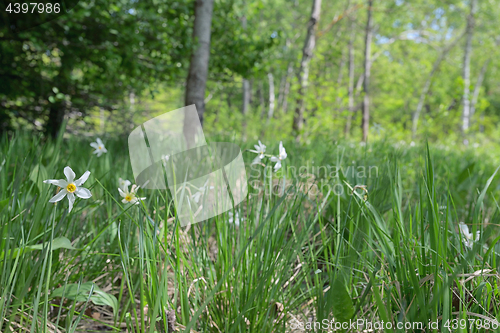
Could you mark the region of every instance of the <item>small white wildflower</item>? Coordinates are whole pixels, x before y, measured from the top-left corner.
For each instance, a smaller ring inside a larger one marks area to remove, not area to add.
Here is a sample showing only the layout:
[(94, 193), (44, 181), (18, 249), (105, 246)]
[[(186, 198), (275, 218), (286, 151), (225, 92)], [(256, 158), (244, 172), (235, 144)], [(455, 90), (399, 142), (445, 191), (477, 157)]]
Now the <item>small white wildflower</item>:
[(264, 154), (266, 149), (266, 147), (264, 144), (263, 145), (259, 139), (258, 144), (259, 145), (254, 145), (255, 149), (256, 150), (248, 150), (251, 152), (256, 153), (258, 154), (256, 158), (252, 161), (252, 164), (259, 163), (264, 158)]
[(166, 168), (168, 167), (168, 162), (170, 157), (171, 156), (167, 154), (165, 155), (161, 155), (161, 161), (165, 169)]
[(125, 189), (119, 188), (118, 187), (119, 194), (123, 197), (122, 202), (122, 203), (139, 204), (139, 201), (144, 200), (147, 198), (145, 197), (137, 197), (137, 190), (141, 187), (134, 184), (129, 193), (128, 186), (127, 184), (124, 188)]
[(472, 248), (473, 244), (474, 241), (478, 241), (480, 237), (480, 231), (478, 231), (477, 230), (475, 239), (473, 241), (473, 234), (469, 232), (469, 229), (467, 225), (462, 222), (460, 222), (459, 225), (460, 230), (463, 235), (463, 240), (467, 248)]
[(282, 141), (280, 141), (279, 148), (279, 154), (277, 157), (273, 156), (271, 157), (271, 161), (276, 163), (274, 167), (275, 172), (276, 171), (280, 169), (282, 165), (281, 163), (285, 158), (286, 160), (287, 154), (285, 149), (283, 146)]
[(98, 155), (96, 156), (100, 157), (103, 153), (107, 153), (107, 150), (104, 145), (100, 138), (97, 138), (96, 141), (91, 143), (90, 146), (96, 149), (93, 153)]
[(132, 183), (128, 180), (124, 180), (121, 178), (119, 178), (119, 186), (124, 192), (131, 184)]
[(410, 143), (410, 147), (414, 147), (416, 145), (414, 141), (411, 141)]
[(366, 142), (362, 141), (358, 144), (362, 147), (365, 147), (366, 146)]
[[(197, 192), (190, 197), (197, 203), (199, 203), (199, 201), (202, 195), (204, 195), (206, 190), (207, 190), (208, 180), (207, 180), (203, 186), (199, 188)], [(214, 187), (212, 186), (210, 186), (209, 189), (214, 189)]]
[(73, 180), (76, 176), (72, 169), (68, 166), (64, 168), (64, 173), (67, 179), (67, 180), (62, 179), (58, 180), (45, 180), (42, 182), (58, 186), (62, 189), (57, 194), (49, 200), (50, 203), (54, 203), (60, 201), (67, 195), (69, 202), (69, 213), (72, 210), (75, 199), (75, 195), (83, 199), (87, 199), (92, 196), (90, 191), (86, 188), (80, 187), (88, 178), (90, 174), (90, 171), (86, 171), (78, 180)]

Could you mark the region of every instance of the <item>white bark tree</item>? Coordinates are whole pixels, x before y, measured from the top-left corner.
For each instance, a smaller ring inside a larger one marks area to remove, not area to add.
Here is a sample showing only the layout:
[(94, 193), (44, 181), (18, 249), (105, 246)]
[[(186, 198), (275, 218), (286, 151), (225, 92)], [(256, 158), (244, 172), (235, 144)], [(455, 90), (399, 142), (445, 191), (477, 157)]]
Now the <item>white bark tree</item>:
[(272, 74), (273, 73), (268, 73), (269, 93), (269, 104), (268, 117), (267, 122), (269, 122), (271, 118), (272, 118), (274, 114), (275, 104), (275, 93), (274, 78)]
[[(463, 79), (464, 83), (463, 100), (462, 127), (462, 131), (465, 136), (467, 135), (467, 132), (470, 126), (470, 119), (471, 115), (470, 104), (470, 64), (472, 49), (472, 38), (474, 27), (475, 16), (477, 4), (477, 0), (470, 0), (470, 12), (467, 18), (466, 39), (464, 54), (463, 67)], [(468, 139), (465, 137), (463, 142), (464, 144), (468, 145)]]
[(308, 85), (309, 65), (315, 46), (316, 40), (316, 36), (315, 36), (321, 10), (321, 0), (313, 0), (311, 15), (307, 28), (307, 33), (302, 54), (302, 58), (299, 69), (298, 78), (300, 83), (296, 107), (293, 122), (293, 130), (296, 135), (296, 140), (300, 139), (299, 133), (303, 126), (304, 118), (304, 111), (305, 107), (304, 100), (305, 93)]
[(362, 130), (362, 141), (366, 142), (368, 138), (369, 124), (370, 112), (369, 108), (370, 102), (369, 87), (371, 67), (371, 48), (373, 31), (372, 30), (372, 12), (373, 0), (368, 0), (367, 18), (367, 22), (365, 32), (365, 43), (364, 66), (364, 74), (363, 89), (364, 95), (363, 99)]
[(352, 117), (354, 110), (354, 72), (355, 66), (354, 59), (355, 61), (354, 54), (354, 50), (355, 28), (355, 21), (353, 17), (350, 20), (350, 36), (348, 49), (349, 67), (349, 71), (348, 94), (348, 114), (344, 132), (345, 136), (349, 136), (350, 132)]

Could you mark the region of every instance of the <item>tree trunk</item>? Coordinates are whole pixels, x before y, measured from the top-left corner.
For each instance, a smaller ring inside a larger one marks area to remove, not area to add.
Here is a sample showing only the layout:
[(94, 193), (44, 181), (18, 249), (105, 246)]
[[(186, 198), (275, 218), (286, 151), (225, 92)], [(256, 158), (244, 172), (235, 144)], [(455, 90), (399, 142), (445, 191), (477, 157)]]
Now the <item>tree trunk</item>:
[[(61, 129), (63, 124), (67, 106), (65, 100), (61, 100), (63, 101), (58, 101), (52, 104), (49, 109), (49, 114), (47, 123), (45, 125), (45, 134), (49, 136), (54, 139), (59, 135)], [(70, 76), (73, 65), (74, 60), (71, 55), (67, 52), (63, 51), (63, 55), (61, 59), (61, 64), (59, 72), (55, 78), (54, 83), (55, 87), (57, 87), (61, 93), (68, 93), (70, 88)]]
[(243, 115), (247, 115), (249, 110), (250, 100), (250, 83), (247, 79), (243, 79), (243, 106), (242, 111)]
[[(245, 78), (243, 78), (243, 84), (242, 82), (243, 92), (243, 104), (242, 111), (243, 115), (247, 115), (248, 113), (250, 102), (250, 82)], [(247, 21), (245, 13), (242, 18), (242, 26), (244, 31), (246, 30), (247, 26)], [(245, 8), (246, 11), (246, 3), (247, 2), (243, 1), (243, 5)], [(244, 120), (243, 119), (244, 123), (246, 122), (245, 118)], [(244, 124), (244, 127), (246, 127), (246, 124)]]
[[(188, 77), (187, 78), (185, 100), (185, 106), (196, 104), (199, 121), (203, 126), (203, 117), (205, 110), (205, 105), (204, 101), (205, 95), (206, 83), (208, 75), (208, 66), (210, 50), (211, 26), (214, 0), (196, 0), (194, 12), (195, 16), (193, 34), (194, 39), (197, 43), (191, 57)], [(197, 121), (187, 116), (184, 120), (184, 131), (188, 147), (193, 147), (195, 138), (194, 135)]]
[(304, 100), (305, 93), (308, 85), (309, 63), (313, 55), (313, 51), (315, 46), (315, 34), (320, 16), (321, 6), (321, 0), (313, 0), (311, 15), (309, 22), (308, 21), (307, 33), (303, 49), (302, 59), (300, 65), (298, 76), (299, 76), (299, 88), (297, 102), (293, 122), (293, 130), (296, 135), (296, 141), (300, 140), (300, 136), (299, 133), (303, 126), (304, 110), (305, 107)]
[(372, 10), (373, 0), (368, 0), (367, 22), (366, 26), (365, 35), (365, 44), (364, 67), (364, 76), (363, 89), (364, 93), (363, 104), (362, 127), (362, 141), (366, 142), (368, 138), (369, 123), (369, 119), (370, 115), (369, 110), (370, 99), (369, 92), (369, 85), (371, 66), (371, 61), (370, 57), (371, 53), (372, 33)]
[(63, 100), (55, 103), (51, 104), (49, 111), (49, 115), (47, 123), (45, 127), (45, 131), (47, 135), (54, 139), (59, 135), (64, 119), (65, 113), (65, 109), (66, 105)]
[(272, 74), (273, 73), (268, 73), (269, 91), (269, 104), (268, 117), (267, 121), (269, 122), (272, 117), (273, 117), (275, 105), (275, 95), (274, 78)]
[(355, 23), (354, 19), (351, 19), (351, 30), (349, 44), (348, 48), (349, 66), (348, 103), (348, 114), (345, 129), (344, 131), (345, 137), (348, 137), (350, 133), (351, 123), (354, 110), (354, 71), (355, 67), (354, 60), (354, 50), (355, 28)]
[(463, 100), (462, 127), (462, 131), (465, 138), (463, 142), (466, 146), (468, 144), (468, 140), (466, 137), (470, 124), (470, 118), (471, 114), (470, 109), (470, 101), (469, 97), (470, 91), (470, 63), (472, 48), (472, 38), (474, 26), (474, 17), (476, 10), (476, 0), (470, 0), (470, 12), (467, 18), (466, 39), (464, 54), (463, 67), (463, 79), (464, 83)]

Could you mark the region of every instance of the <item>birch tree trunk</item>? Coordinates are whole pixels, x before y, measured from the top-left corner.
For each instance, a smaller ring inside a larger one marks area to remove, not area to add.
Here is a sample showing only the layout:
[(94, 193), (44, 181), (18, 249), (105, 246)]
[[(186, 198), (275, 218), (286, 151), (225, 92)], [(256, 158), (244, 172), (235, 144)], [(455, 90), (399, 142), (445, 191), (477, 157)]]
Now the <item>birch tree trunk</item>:
[(364, 94), (363, 103), (362, 128), (362, 141), (366, 142), (368, 138), (370, 112), (369, 111), (370, 98), (369, 93), (369, 86), (371, 66), (371, 61), (370, 57), (371, 53), (372, 33), (372, 10), (373, 0), (368, 0), (367, 22), (366, 26), (365, 35), (365, 44), (364, 67), (364, 73), (363, 90)]
[(472, 48), (472, 38), (474, 26), (474, 17), (476, 10), (476, 4), (477, 0), (470, 0), (470, 12), (467, 18), (466, 39), (463, 66), (463, 78), (464, 82), (463, 101), (462, 126), (462, 131), (465, 137), (463, 143), (466, 145), (468, 144), (468, 139), (466, 138), (467, 132), (470, 126), (470, 119), (471, 115), (470, 106), (470, 63)]
[(350, 133), (351, 123), (354, 110), (354, 71), (355, 67), (354, 60), (354, 50), (355, 28), (355, 22), (353, 18), (351, 18), (351, 22), (350, 29), (351, 29), (349, 42), (348, 49), (349, 64), (349, 68), (348, 97), (348, 114), (344, 132), (345, 137), (348, 137)]
[(309, 22), (308, 21), (307, 33), (303, 49), (302, 59), (300, 64), (299, 73), (298, 72), (300, 86), (299, 87), (297, 102), (293, 122), (293, 130), (296, 135), (296, 141), (300, 140), (299, 133), (303, 126), (304, 118), (304, 97), (308, 85), (309, 63), (312, 57), (316, 39), (315, 34), (320, 16), (321, 6), (321, 0), (313, 0), (311, 15)]
[(273, 73), (268, 73), (269, 91), (269, 104), (268, 117), (267, 122), (269, 122), (272, 117), (273, 117), (275, 105), (275, 95), (274, 78), (272, 74)]
[(242, 111), (243, 115), (244, 115), (248, 114), (250, 102), (250, 84), (248, 80), (247, 79), (243, 79), (243, 106)]
[[(198, 44), (191, 55), (189, 71), (186, 84), (185, 103), (186, 106), (194, 104), (196, 105), (198, 116), (201, 123), (203, 126), (203, 117), (205, 109), (205, 105), (204, 101), (208, 69), (210, 50), (211, 26), (214, 0), (196, 0), (195, 7), (195, 15), (193, 35)], [(195, 119), (191, 119), (187, 116), (184, 120), (184, 131), (188, 147), (192, 147), (194, 143), (194, 130)]]
[[(247, 115), (249, 110), (250, 100), (250, 85), (249, 81), (245, 78), (243, 78), (242, 86), (243, 90), (243, 104), (242, 111), (243, 115)], [(246, 15), (243, 15), (242, 20), (242, 26), (244, 31), (246, 30), (247, 26), (247, 22)], [(244, 0), (243, 5), (246, 11), (246, 3)], [(246, 122), (245, 118), (243, 121)], [(246, 126), (246, 124), (243, 125)]]

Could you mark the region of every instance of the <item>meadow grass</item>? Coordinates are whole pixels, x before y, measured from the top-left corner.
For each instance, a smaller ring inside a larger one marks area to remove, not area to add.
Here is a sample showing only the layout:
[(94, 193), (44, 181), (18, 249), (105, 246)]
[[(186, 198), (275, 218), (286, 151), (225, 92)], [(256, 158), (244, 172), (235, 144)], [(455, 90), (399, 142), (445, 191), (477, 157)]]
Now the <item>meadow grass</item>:
[[(288, 156), (281, 171), (271, 172), (271, 166), (248, 165), (249, 193), (245, 201), (228, 213), (187, 227), (180, 227), (171, 197), (167, 191), (139, 190), (144, 200), (138, 205), (123, 204), (118, 193), (118, 177), (133, 180), (126, 140), (104, 138), (108, 152), (100, 157), (93, 155), (89, 139), (75, 137), (48, 141), (20, 133), (11, 138), (2, 137), (0, 155), (0, 332), (64, 332), (87, 331), (169, 332), (175, 315), (176, 332), (290, 332), (304, 329), (317, 332), (329, 330), (317, 324), (361, 319), (373, 322), (422, 323), (422, 329), (384, 329), (379, 331), (475, 332), (494, 331), (499, 319), (498, 267), (500, 248), (497, 165), (472, 150), (446, 150), (424, 145), (395, 147), (384, 140), (363, 146), (340, 142), (316, 142), (306, 145), (284, 142)], [(92, 192), (90, 200), (78, 199), (69, 214), (67, 199), (54, 204), (48, 202), (57, 188), (42, 182), (47, 179), (62, 179), (64, 166), (71, 166), (78, 177), (88, 170), (92, 172), (84, 186)], [(473, 235), (480, 231), (480, 239), (467, 244), (458, 226), (463, 221)], [(256, 156), (244, 149), (243, 158), (249, 163)], [(269, 152), (277, 153), (278, 142), (267, 143)], [(243, 143), (242, 149), (250, 148), (254, 143)]]

